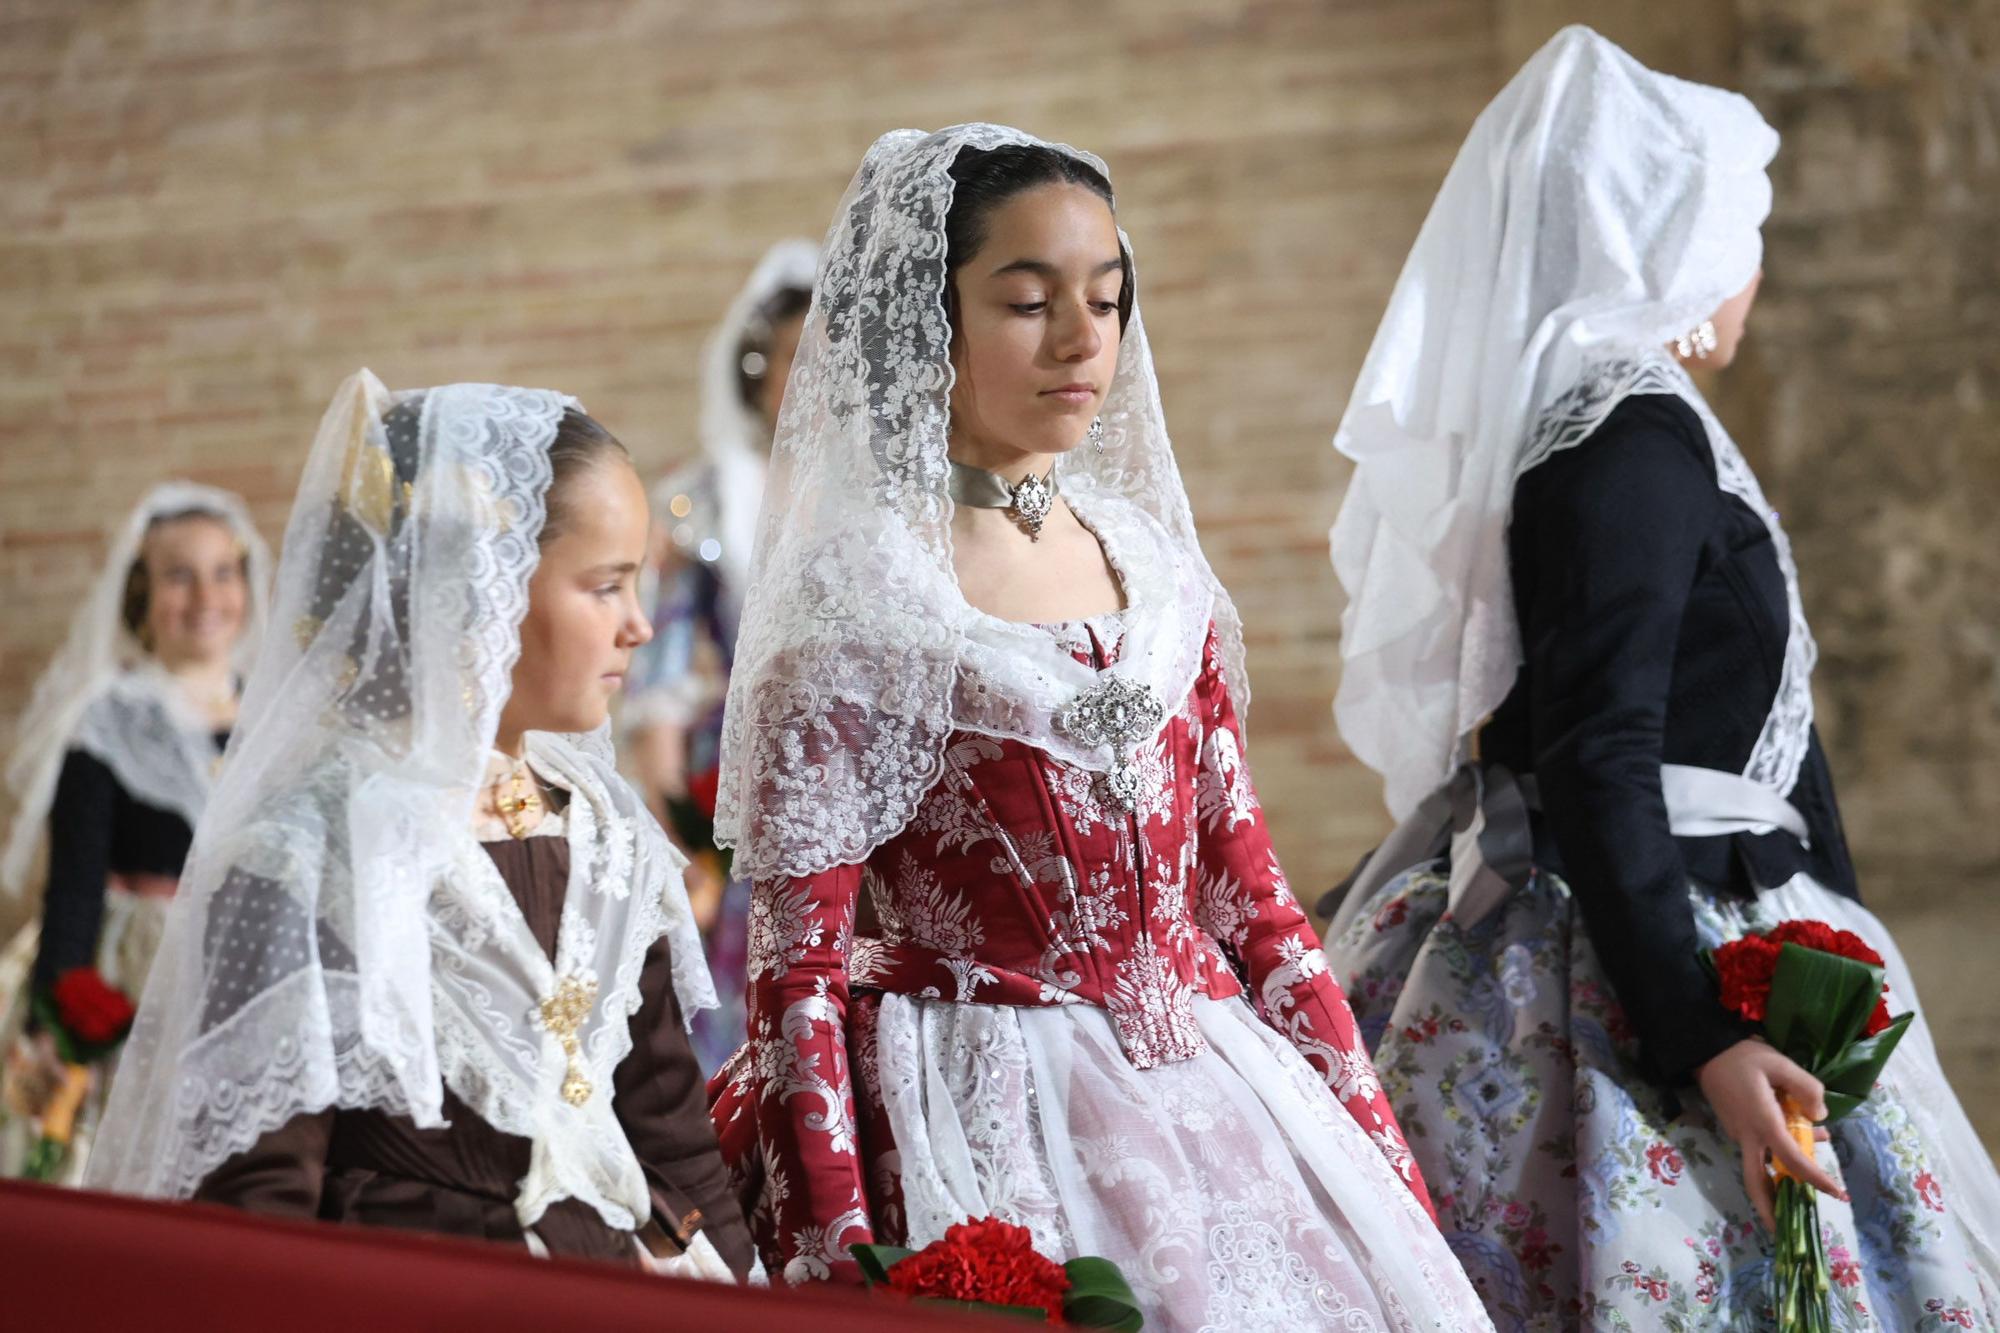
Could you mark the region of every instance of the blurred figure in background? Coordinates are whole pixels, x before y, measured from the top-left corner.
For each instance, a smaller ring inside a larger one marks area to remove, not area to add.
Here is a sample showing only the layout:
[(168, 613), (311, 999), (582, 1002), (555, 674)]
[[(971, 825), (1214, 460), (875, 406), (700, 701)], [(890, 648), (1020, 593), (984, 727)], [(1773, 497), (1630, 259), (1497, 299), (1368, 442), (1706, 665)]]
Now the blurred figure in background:
[(654, 489), (657, 594), (653, 600), (654, 640), (637, 654), (621, 717), (625, 746), (649, 805), (691, 860), (687, 883), (714, 976), (721, 1007), (698, 1015), (693, 1032), (697, 1059), (712, 1073), (744, 1038), (744, 962), (750, 884), (731, 875), (728, 853), (716, 848), (712, 832), (723, 704), (772, 440), (794, 354), (811, 298), (817, 250), (809, 241), (782, 240), (766, 253), (705, 345), (700, 400), (702, 460), (670, 475)]
[(137, 1002), (235, 716), (242, 676), (261, 636), (269, 571), (269, 556), (237, 495), (182, 480), (155, 486), (125, 520), (94, 588), (73, 621), (65, 644), (44, 672), (20, 721), (5, 775), (19, 803), (0, 863), (0, 888), (23, 893), (44, 827), (48, 833), (47, 871), (39, 914), (0, 956), (0, 1092), (0, 1174), (71, 1183), (79, 1181), (116, 1057), (78, 1058), (78, 1047), (110, 1046), (115, 1014)]

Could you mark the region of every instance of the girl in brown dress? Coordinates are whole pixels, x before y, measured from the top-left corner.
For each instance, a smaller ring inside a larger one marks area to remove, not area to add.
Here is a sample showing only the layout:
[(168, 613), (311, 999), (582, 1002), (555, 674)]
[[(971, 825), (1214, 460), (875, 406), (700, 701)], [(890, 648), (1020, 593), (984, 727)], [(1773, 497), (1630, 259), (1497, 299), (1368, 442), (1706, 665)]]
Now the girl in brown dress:
[(546, 391), (471, 384), (392, 394), (364, 370), (337, 393), (307, 464), (279, 568), (275, 635), (246, 686), (237, 747), (203, 821), (91, 1166), (91, 1184), (124, 1191), (225, 1203), (272, 1214), (432, 1231), (708, 1277), (743, 1277), (753, 1263), (742, 1217), (725, 1187), (685, 1021), (716, 1002), (681, 881), (682, 861), (614, 767), (604, 727), (608, 702), (650, 629), (634, 591), (647, 540), (647, 499), (622, 446), (571, 399)]

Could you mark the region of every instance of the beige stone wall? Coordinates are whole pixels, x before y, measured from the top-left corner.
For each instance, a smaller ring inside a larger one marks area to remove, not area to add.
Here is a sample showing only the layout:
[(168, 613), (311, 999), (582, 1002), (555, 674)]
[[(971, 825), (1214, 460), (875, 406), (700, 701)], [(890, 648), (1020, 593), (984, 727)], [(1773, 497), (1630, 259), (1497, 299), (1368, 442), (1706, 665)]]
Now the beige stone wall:
[[(1522, 57), (1581, 6), (1550, 0), (1238, 0), (1234, 3), (637, 2), (310, 0), (10, 0), (0, 11), (0, 716), (16, 711), (102, 550), (102, 531), (154, 479), (179, 472), (243, 490), (274, 537), (319, 410), (341, 376), (366, 363), (394, 386), (486, 377), (574, 391), (656, 469), (688, 452), (698, 341), (765, 244), (796, 231), (818, 236), (861, 151), (884, 128), (988, 117), (1091, 147), (1109, 160), (1120, 189), (1175, 439), (1210, 553), (1244, 609), (1250, 635), (1256, 764), (1281, 851), (1303, 893), (1336, 879), (1384, 828), (1376, 780), (1345, 753), (1330, 725), (1339, 603), (1324, 544), (1346, 472), (1326, 443), (1408, 244), (1471, 118)], [(1979, 505), (1995, 497), (1996, 260), (1977, 228), (1996, 210), (1992, 18), (1939, 0), (1703, 0), (1673, 6), (1591, 5), (1586, 13), (1653, 62), (1744, 87), (1788, 133), (1757, 347), (1723, 400), (1789, 511), (1828, 656), (1820, 687), (1856, 841), (1875, 891), (1933, 985), (1951, 1065), (2000, 1139), (2000, 1088), (1987, 1021), (2000, 999), (1990, 967), (1973, 976), (1961, 912), (2000, 926), (1983, 888), (2000, 859), (1995, 549)]]
[(1865, 890), (1914, 963), (1946, 1063), (1990, 1145), (2000, 1144), (2000, 974), (1992, 959), (2000, 924), (2000, 530), (2000, 250), (2000, 6), (1933, 0), (1743, 0), (1740, 82), (1784, 135), (1754, 349), (1719, 404), (1760, 446), (1756, 461), (1791, 529), (1822, 654), (1815, 692)]

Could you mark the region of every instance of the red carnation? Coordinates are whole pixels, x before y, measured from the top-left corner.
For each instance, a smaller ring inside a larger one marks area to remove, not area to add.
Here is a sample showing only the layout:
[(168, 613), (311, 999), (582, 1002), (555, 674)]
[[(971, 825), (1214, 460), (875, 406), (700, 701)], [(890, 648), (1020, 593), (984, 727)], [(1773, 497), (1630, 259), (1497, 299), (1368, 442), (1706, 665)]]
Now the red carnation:
[(1780, 944), (1763, 936), (1747, 935), (1716, 948), (1713, 957), (1720, 984), (1720, 1003), (1726, 1008), (1753, 1022), (1763, 1022), (1781, 948)]
[(943, 1239), (896, 1263), (887, 1273), (888, 1287), (906, 1295), (969, 1301), (1044, 1309), (1052, 1322), (1061, 1323), (1063, 1297), (1071, 1283), (1061, 1266), (1034, 1251), (1030, 1231), (992, 1217), (948, 1227)]
[(1883, 958), (1860, 937), (1851, 932), (1834, 928), (1822, 922), (1810, 920), (1787, 920), (1770, 932), (1768, 938), (1780, 945), (1789, 943), (1882, 967)]
[(129, 1028), (135, 1013), (134, 1005), (124, 993), (106, 982), (94, 967), (77, 967), (61, 973), (51, 991), (58, 1020), (66, 1031), (77, 1040), (92, 1045), (103, 1045), (119, 1040)]
[[(1862, 937), (1818, 921), (1798, 919), (1785, 921), (1771, 931), (1767, 938), (1775, 945), (1792, 944), (1881, 967), (1885, 960)], [(1886, 989), (1878, 1000), (1862, 1032), (1862, 1038), (1875, 1036), (1888, 1027), (1892, 1020), (1887, 1007)]]
[(688, 798), (702, 817), (712, 820), (715, 815), (718, 799), (720, 773), (717, 768), (693, 775), (688, 782)]

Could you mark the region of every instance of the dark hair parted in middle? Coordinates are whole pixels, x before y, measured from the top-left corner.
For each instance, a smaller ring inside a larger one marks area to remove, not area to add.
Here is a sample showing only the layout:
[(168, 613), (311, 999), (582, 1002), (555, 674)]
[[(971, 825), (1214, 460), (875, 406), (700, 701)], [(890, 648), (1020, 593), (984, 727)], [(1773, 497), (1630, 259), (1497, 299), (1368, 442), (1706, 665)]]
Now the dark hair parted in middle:
[[(1016, 196), (1034, 188), (1054, 184), (1076, 185), (1092, 192), (1115, 212), (1115, 199), (1107, 178), (1082, 160), (1045, 144), (1009, 144), (990, 149), (961, 148), (949, 172), (954, 184), (952, 204), (944, 225), (947, 247), (946, 315), (955, 315), (957, 299), (952, 276), (986, 244), (993, 211)], [(1128, 326), (1135, 300), (1135, 277), (1131, 256), (1120, 240), (1121, 288), (1117, 302), (1121, 332)]]
[(548, 451), (554, 471), (546, 499), (546, 514), (539, 541), (544, 544), (559, 536), (567, 529), (571, 515), (566, 498), (567, 485), (574, 478), (613, 455), (629, 460), (629, 454), (624, 445), (601, 424), (588, 414), (574, 407), (565, 410)]

